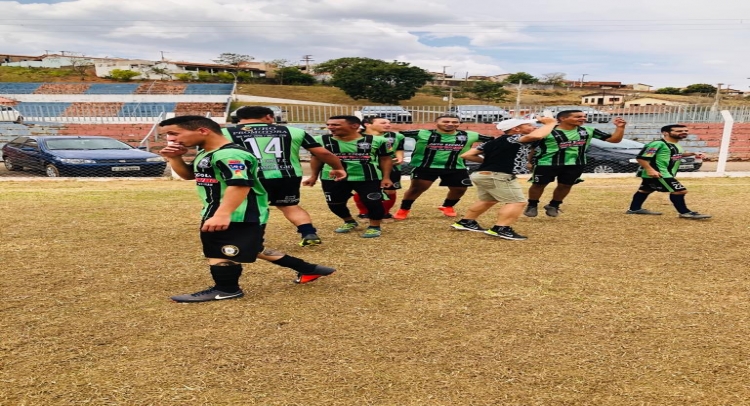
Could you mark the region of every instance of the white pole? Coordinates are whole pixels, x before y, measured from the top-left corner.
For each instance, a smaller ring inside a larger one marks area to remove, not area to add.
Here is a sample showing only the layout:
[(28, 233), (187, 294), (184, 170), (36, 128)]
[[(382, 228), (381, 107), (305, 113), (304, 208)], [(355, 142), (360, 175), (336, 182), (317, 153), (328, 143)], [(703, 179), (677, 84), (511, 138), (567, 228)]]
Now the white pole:
[(726, 163), (728, 159), (729, 149), (734, 122), (734, 120), (731, 114), (728, 110), (722, 110), (721, 114), (724, 120), (724, 127), (720, 147), (717, 167), (716, 172), (719, 173), (724, 173), (726, 168)]

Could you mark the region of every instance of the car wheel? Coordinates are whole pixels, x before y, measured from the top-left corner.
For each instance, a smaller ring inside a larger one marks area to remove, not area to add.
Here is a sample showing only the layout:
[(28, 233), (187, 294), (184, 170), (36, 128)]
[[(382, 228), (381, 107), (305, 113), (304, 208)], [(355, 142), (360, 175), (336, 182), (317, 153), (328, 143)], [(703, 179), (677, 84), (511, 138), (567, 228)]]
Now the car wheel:
[(24, 117), (23, 116), (19, 116), (16, 121), (13, 122), (16, 124), (22, 124), (24, 120)]
[(11, 158), (7, 158), (7, 156), (4, 160), (4, 164), (7, 170), (10, 171), (18, 171), (22, 170), (22, 168), (18, 166), (17, 166), (13, 163)]
[(52, 164), (48, 164), (45, 168), (45, 174), (49, 177), (61, 177), (60, 172), (58, 168), (54, 165)]
[(616, 173), (618, 172), (615, 167), (605, 164), (601, 164), (593, 167), (592, 170), (593, 173)]

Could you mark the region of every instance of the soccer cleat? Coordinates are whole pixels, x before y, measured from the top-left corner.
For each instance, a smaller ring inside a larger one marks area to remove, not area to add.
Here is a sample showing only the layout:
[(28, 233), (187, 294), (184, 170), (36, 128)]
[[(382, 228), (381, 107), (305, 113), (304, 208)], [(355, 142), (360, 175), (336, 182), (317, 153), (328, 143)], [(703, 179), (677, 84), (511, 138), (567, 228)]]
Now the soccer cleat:
[(322, 241), (318, 235), (313, 233), (314, 234), (310, 234), (303, 236), (301, 242), (298, 244), (303, 247), (308, 246), (318, 245), (322, 243)]
[(550, 205), (546, 205), (545, 207), (544, 205), (545, 213), (546, 215), (552, 217), (556, 217), (563, 211), (556, 207)]
[(212, 301), (219, 300), (223, 300), (240, 298), (245, 295), (241, 289), (235, 292), (226, 292), (220, 291), (213, 287), (202, 291), (190, 294), (185, 294), (171, 297), (171, 300), (180, 303), (191, 303)]
[(404, 220), (409, 216), (410, 210), (402, 209), (400, 209), (393, 215), (393, 219), (398, 220)]
[(656, 212), (645, 209), (641, 208), (643, 209), (633, 210), (628, 210), (624, 213), (629, 214), (649, 215), (662, 215), (662, 213), (660, 212)]
[(538, 214), (538, 207), (536, 206), (527, 206), (525, 210), (524, 211), (524, 215), (528, 217), (536, 217)]
[(369, 214), (365, 213), (359, 213), (357, 216), (358, 218), (363, 219), (367, 219), (369, 218)]
[(353, 230), (357, 228), (359, 224), (356, 222), (345, 222), (343, 225), (334, 230), (334, 232), (339, 233), (348, 233)]
[(450, 217), (455, 217), (458, 215), (457, 214), (452, 206), (441, 206), (437, 208), (445, 214), (443, 215)]
[(503, 230), (491, 229), (483, 232), (488, 235), (505, 239), (510, 240), (526, 240), (528, 237), (517, 234), (512, 228), (509, 227)]
[(312, 274), (307, 274), (297, 273), (297, 277), (294, 282), (298, 284), (303, 284), (311, 282), (321, 277), (330, 275), (335, 272), (334, 268), (327, 267), (319, 265), (316, 265), (314, 270)]
[(466, 231), (483, 232), (487, 230), (481, 227), (476, 221), (466, 222), (460, 222), (460, 221), (451, 225), (451, 227), (458, 230)]
[(692, 219), (708, 219), (712, 217), (711, 215), (702, 214), (692, 211), (694, 212), (683, 213), (679, 214), (680, 219), (681, 218)]
[(380, 237), (382, 233), (381, 229), (379, 229), (368, 227), (365, 231), (361, 236), (363, 238), (375, 238)]

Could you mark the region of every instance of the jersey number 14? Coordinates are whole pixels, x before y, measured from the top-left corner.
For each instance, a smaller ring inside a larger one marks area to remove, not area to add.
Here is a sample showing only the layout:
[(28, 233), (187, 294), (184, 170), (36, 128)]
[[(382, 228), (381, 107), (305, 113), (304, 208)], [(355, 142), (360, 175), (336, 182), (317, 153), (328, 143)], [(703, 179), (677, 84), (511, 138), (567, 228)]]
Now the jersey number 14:
[(271, 138), (268, 143), (262, 151), (256, 139), (254, 138), (248, 138), (244, 140), (244, 143), (258, 159), (263, 159), (263, 154), (267, 154), (274, 155), (278, 159), (283, 158), (283, 148), (281, 144), (281, 140), (278, 138)]

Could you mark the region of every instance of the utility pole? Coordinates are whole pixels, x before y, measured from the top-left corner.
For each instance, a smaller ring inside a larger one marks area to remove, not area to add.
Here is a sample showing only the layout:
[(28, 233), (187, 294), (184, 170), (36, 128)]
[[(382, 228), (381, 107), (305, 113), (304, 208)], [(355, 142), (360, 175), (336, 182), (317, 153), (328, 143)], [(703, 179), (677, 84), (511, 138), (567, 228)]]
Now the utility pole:
[(447, 83), (446, 69), (451, 66), (442, 66), (442, 81), (443, 85), (446, 85)]
[(715, 96), (715, 105), (717, 109), (720, 105), (721, 99), (721, 88), (723, 84), (724, 83), (718, 83), (717, 86), (717, 88)]
[(310, 74), (310, 62), (314, 61), (314, 59), (312, 59), (312, 55), (303, 55), (301, 61), (305, 62), (306, 72), (308, 74)]
[(581, 89), (583, 86), (585, 76), (587, 76), (590, 74), (582, 74), (580, 84)]
[(452, 85), (449, 89), (448, 104), (448, 109), (449, 111), (452, 107), (453, 103), (453, 89)]
[(166, 53), (170, 53), (165, 51), (160, 51), (161, 55), (161, 61), (165, 61), (165, 59), (164, 54)]
[(520, 107), (522, 88), (523, 83), (522, 79), (519, 79), (519, 82), (517, 88), (517, 94), (514, 115), (515, 118), (520, 118)]

